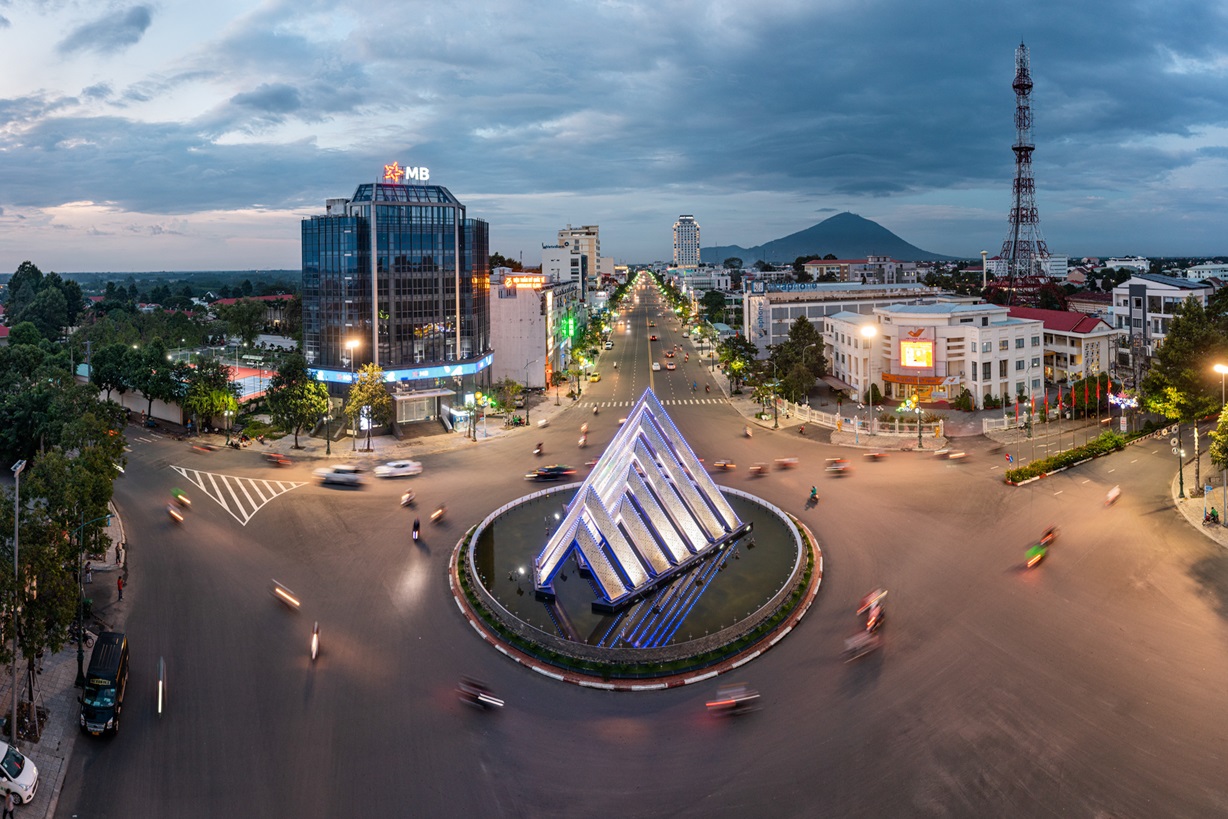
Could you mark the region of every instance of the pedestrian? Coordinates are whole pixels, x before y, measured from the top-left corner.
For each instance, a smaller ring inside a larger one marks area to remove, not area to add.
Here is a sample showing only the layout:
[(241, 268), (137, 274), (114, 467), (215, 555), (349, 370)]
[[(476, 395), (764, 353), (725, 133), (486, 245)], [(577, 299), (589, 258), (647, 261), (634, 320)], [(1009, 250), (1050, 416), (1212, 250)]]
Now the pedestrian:
[(16, 804), (14, 795), (11, 791), (7, 791), (4, 803), (3, 819), (13, 819)]
[(87, 562), (85, 568), (85, 583), (87, 584), (92, 583), (92, 564), (89, 562)]
[(122, 574), (117, 577), (118, 598), (121, 602), (123, 598), (124, 580)]

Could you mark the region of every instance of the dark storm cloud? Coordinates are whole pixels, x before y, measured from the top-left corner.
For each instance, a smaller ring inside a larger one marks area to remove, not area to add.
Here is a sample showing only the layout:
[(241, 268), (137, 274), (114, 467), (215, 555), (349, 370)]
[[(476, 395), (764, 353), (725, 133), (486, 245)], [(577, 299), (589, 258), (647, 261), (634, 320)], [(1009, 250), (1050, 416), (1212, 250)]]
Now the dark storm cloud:
[[(26, 96), (0, 101), (0, 123), (19, 122), (22, 128), (0, 132), (0, 169), (8, 201), (44, 205), (73, 198), (118, 202), (120, 207), (176, 213), (251, 205), (286, 206), (342, 194), (378, 162), (394, 159), (432, 166), (434, 177), (459, 193), (595, 195), (642, 191), (653, 198), (771, 192), (798, 198), (799, 213), (826, 214), (863, 199), (887, 203), (906, 195), (1000, 189), (1005, 204), (1013, 171), (1014, 51), (1021, 38), (1031, 47), (1037, 178), (1041, 198), (1128, 189), (1141, 196), (1175, 172), (1223, 154), (1225, 147), (1187, 139), (1228, 121), (1228, 100), (1222, 92), (1228, 28), (1219, 7), (1204, 2), (1072, 3), (1036, 0), (1015, 16), (990, 3), (780, 2), (563, 3), (480, 0), (461, 6), (392, 4), (375, 20), (356, 5), (302, 1), (267, 3), (228, 26), (220, 40), (184, 50), (186, 55), (126, 86), (102, 81), (80, 93), (122, 109), (164, 99), (178, 101), (189, 81), (211, 89), (209, 106), (176, 124), (82, 117), (68, 97)], [(134, 43), (150, 25), (149, 6), (138, 6), (83, 26), (66, 37), (61, 50), (104, 49)], [(287, 145), (259, 143), (315, 133), (334, 149), (321, 151), (309, 137)]]
[(56, 46), (57, 53), (66, 54), (92, 50), (103, 54), (114, 53), (138, 42), (152, 22), (152, 12), (148, 6), (138, 5), (126, 10), (105, 15), (91, 22), (83, 24), (72, 31)]

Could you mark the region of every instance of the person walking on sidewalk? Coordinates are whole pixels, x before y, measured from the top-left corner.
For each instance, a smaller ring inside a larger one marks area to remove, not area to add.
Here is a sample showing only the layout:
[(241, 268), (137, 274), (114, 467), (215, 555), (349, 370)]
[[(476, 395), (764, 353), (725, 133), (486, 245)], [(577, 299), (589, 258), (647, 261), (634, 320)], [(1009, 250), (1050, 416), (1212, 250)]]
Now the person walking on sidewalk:
[(4, 802), (3, 819), (13, 819), (16, 803), (12, 792), (10, 790), (6, 795)]
[(85, 583), (88, 584), (92, 583), (92, 563), (87, 561), (85, 568)]
[(125, 585), (123, 577), (121, 573), (117, 578), (118, 599), (122, 602), (123, 596), (123, 590)]

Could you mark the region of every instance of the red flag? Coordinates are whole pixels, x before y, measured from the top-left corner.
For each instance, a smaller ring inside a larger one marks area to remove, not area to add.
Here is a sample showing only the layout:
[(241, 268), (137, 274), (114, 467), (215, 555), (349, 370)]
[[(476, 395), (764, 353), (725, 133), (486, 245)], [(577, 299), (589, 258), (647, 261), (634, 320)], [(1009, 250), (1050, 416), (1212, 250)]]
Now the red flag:
[(1031, 405), (1031, 413), (1034, 417), (1035, 413), (1035, 398), (1033, 393), (1030, 397)]
[(1044, 396), (1044, 411), (1047, 419), (1048, 416), (1049, 408), (1047, 392)]
[(1059, 386), (1057, 391), (1058, 403), (1058, 407), (1059, 415), (1062, 411), (1063, 405), (1063, 395), (1062, 391)]
[(1097, 381), (1097, 404), (1099, 405), (1101, 398), (1101, 392), (1099, 378)]
[(1086, 380), (1084, 380), (1085, 394), (1084, 399), (1085, 397), (1085, 407), (1089, 400), (1089, 388), (1087, 384)]
[(1015, 422), (1018, 426), (1019, 418), (1019, 397), (1017, 396), (1015, 411)]

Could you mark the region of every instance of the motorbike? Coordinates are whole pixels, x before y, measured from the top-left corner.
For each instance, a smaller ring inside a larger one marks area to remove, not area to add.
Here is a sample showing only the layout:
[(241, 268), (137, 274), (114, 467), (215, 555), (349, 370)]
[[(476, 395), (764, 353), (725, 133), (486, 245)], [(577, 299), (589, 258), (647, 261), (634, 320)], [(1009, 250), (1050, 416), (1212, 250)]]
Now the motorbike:
[(706, 393), (710, 393), (710, 385), (705, 385), (705, 391)]
[(578, 444), (579, 448), (584, 448), (587, 443), (587, 435), (583, 435), (578, 439)]
[(745, 437), (749, 438), (753, 437), (751, 428), (748, 426), (744, 426), (744, 433)]
[(1040, 539), (1039, 544), (1048, 548), (1055, 540), (1057, 535), (1057, 528), (1054, 526), (1050, 526), (1045, 530)]
[(302, 606), (298, 596), (277, 580), (273, 579), (271, 582), (270, 593), (280, 602), (296, 612)]
[(865, 628), (866, 633), (874, 634), (882, 627), (885, 617), (885, 610), (883, 601), (887, 592), (881, 589), (877, 589), (864, 596), (856, 613), (866, 615)]
[(1106, 507), (1115, 504), (1120, 497), (1121, 491), (1119, 486), (1114, 486), (1107, 494), (1104, 504)]
[(1027, 568), (1032, 568), (1039, 564), (1047, 555), (1049, 548), (1045, 543), (1041, 542), (1030, 547), (1026, 553), (1026, 564)]
[(166, 508), (169, 516), (173, 523), (180, 524), (184, 521), (184, 516), (174, 504), (168, 504)]
[(751, 475), (758, 477), (765, 475), (769, 470), (768, 464), (760, 462), (752, 465), (749, 469)]
[(720, 716), (742, 714), (758, 709), (760, 694), (745, 684), (732, 684), (719, 687), (717, 691), (716, 699), (705, 702), (709, 713)]
[(543, 451), (543, 443), (538, 443), (532, 453), (536, 456), (540, 456)]
[(191, 501), (183, 490), (176, 488), (172, 490), (172, 496), (175, 502), (180, 506), (187, 508), (191, 508)]
[(401, 497), (400, 502), (401, 507), (408, 507), (414, 505), (416, 498), (416, 493), (411, 489), (405, 492)]
[(599, 408), (598, 406), (594, 406), (593, 411), (593, 415), (596, 415), (595, 416), (599, 414)]
[(412, 539), (415, 543), (419, 542), (420, 536), (420, 522), (418, 518), (415, 518), (413, 523), (411, 537), (412, 535)]
[(485, 684), (469, 677), (463, 677), (458, 684), (458, 695), (462, 702), (484, 710), (500, 708), (504, 705), (504, 701), (494, 696)]
[(442, 521), (446, 513), (446, 506), (441, 505), (434, 511), (433, 511), (430, 517), (432, 523), (438, 523)]
[(319, 625), (317, 620), (314, 625), (311, 640), (311, 657), (312, 661), (316, 661), (319, 651)]

